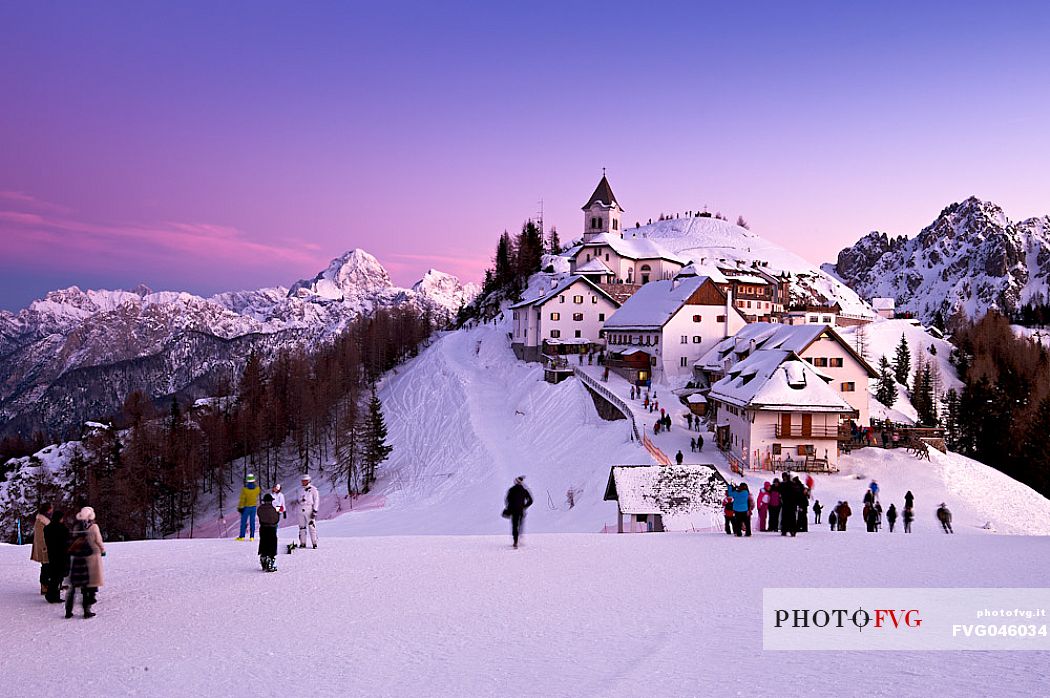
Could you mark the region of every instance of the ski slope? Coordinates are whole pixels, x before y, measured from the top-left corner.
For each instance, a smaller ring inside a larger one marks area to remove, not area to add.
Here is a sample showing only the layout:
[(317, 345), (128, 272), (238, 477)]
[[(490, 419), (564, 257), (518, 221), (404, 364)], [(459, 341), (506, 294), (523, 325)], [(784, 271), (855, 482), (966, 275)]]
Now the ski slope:
[[(276, 574), (261, 573), (253, 545), (226, 540), (160, 541), (107, 544), (106, 577), (95, 619), (62, 619), (62, 610), (43, 601), (35, 589), (37, 569), (24, 547), (0, 546), (0, 609), (8, 642), (3, 667), (5, 695), (44, 696), (63, 690), (77, 695), (226, 696), (591, 696), (828, 696), (977, 695), (1002, 697), (1045, 695), (1050, 676), (1046, 652), (763, 652), (761, 634), (762, 589), (769, 587), (1045, 587), (1050, 538), (883, 534), (814, 532), (791, 540), (765, 534), (742, 540), (721, 534), (609, 535), (552, 534), (526, 536), (524, 549), (511, 550), (504, 536), (438, 536), (331, 538), (333, 522), (323, 524), (321, 548), (280, 555)], [(802, 590), (799, 601), (817, 603)]]
[[(611, 464), (651, 463), (645, 451), (631, 441), (627, 421), (608, 422), (600, 418), (586, 390), (574, 379), (555, 385), (544, 382), (541, 366), (517, 361), (510, 349), (505, 324), (488, 325), (443, 334), (427, 350), (385, 380), (380, 392), (389, 431), (388, 441), (395, 447), (389, 460), (383, 464), (377, 490), (387, 501), (382, 509), (339, 517), (330, 524), (337, 535), (404, 534), (470, 534), (502, 532), (507, 526), (500, 516), (506, 491), (517, 475), (523, 475), (536, 501), (529, 514), (528, 527), (535, 531), (596, 531), (615, 520), (615, 506), (602, 501)], [(570, 510), (565, 502), (568, 488), (579, 491), (581, 504)]]

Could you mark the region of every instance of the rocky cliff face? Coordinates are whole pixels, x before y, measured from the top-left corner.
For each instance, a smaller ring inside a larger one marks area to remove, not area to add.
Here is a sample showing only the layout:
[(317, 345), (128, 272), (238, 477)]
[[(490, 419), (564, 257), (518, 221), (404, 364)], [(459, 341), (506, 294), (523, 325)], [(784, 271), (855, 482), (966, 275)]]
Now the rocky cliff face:
[(410, 306), (429, 313), (439, 322), (453, 315), (470, 290), (453, 277), (433, 270), (412, 289), (395, 288), (383, 266), (368, 252), (356, 249), (338, 258), (312, 280), (298, 282), (289, 289), (279, 287), (220, 294), (209, 298), (178, 292), (153, 292), (143, 286), (132, 291), (87, 291), (74, 287), (52, 292), (16, 314), (0, 311), (0, 435), (43, 429), (60, 435), (76, 429), (85, 419), (100, 418), (117, 411), (128, 393), (140, 388), (155, 398), (177, 393), (189, 397), (206, 397), (218, 385), (235, 383), (246, 357), (254, 351), (270, 357), (282, 348), (324, 341), (339, 332), (355, 317), (379, 308)]
[(1046, 301), (1050, 287), (1050, 216), (1012, 222), (998, 205), (972, 197), (946, 207), (935, 220), (912, 239), (888, 237), (885, 233), (870, 233), (853, 246), (840, 251), (835, 266), (824, 265), (863, 297), (893, 297), (898, 310), (911, 311), (926, 323), (939, 311), (946, 317), (960, 310), (973, 318), (993, 309), (1008, 313), (1030, 301)]

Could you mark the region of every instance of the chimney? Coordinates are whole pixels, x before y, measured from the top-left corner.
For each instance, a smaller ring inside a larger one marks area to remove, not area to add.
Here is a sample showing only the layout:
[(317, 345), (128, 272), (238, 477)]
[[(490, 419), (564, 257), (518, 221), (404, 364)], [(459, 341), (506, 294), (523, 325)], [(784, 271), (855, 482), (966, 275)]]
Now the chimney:
[(725, 317), (726, 321), (724, 327), (724, 336), (727, 337), (730, 335), (729, 324), (730, 313), (732, 312), (732, 288), (731, 286), (725, 290), (726, 297), (725, 310)]

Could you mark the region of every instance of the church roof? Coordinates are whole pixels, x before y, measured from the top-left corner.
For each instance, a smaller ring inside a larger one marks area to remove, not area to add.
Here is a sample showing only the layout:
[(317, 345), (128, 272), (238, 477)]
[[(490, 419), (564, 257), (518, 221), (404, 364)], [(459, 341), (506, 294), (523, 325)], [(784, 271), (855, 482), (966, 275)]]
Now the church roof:
[(597, 257), (595, 257), (581, 265), (577, 266), (576, 271), (577, 274), (613, 274), (612, 270), (602, 261)]
[(604, 173), (599, 183), (587, 202), (582, 208), (582, 210), (588, 210), (593, 204), (598, 203), (608, 208), (614, 205), (623, 210), (616, 199), (606, 176), (605, 177)]

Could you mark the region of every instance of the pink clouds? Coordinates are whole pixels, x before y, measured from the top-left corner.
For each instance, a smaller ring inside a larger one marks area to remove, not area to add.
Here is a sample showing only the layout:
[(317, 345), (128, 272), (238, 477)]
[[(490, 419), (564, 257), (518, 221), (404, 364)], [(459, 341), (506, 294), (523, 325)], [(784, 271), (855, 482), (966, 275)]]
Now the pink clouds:
[[(169, 221), (149, 223), (103, 223), (84, 220), (60, 212), (64, 208), (15, 192), (0, 192), (0, 202), (10, 206), (10, 210), (0, 210), (0, 236), (3, 254), (1, 264), (53, 270), (60, 269), (79, 272), (112, 270), (123, 265), (134, 265), (144, 278), (158, 273), (169, 274), (174, 269), (185, 268), (187, 276), (196, 278), (218, 271), (253, 269), (283, 270), (292, 274), (324, 267), (326, 257), (307, 244), (294, 243), (283, 245), (255, 241), (236, 228), (208, 223), (190, 223)], [(11, 208), (33, 207), (48, 211), (40, 214)], [(289, 283), (283, 277), (273, 282)]]

